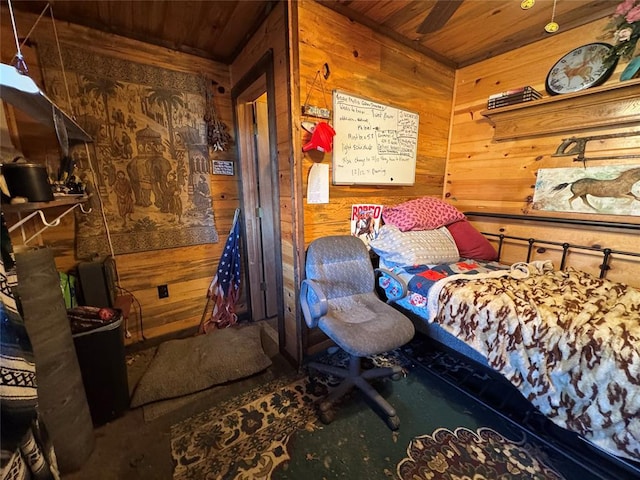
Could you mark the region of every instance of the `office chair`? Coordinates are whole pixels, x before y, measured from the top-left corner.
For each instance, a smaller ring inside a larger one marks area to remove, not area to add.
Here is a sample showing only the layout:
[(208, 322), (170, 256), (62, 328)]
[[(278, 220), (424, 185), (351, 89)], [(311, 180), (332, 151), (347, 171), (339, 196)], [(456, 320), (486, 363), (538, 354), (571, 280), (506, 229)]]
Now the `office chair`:
[(320, 237), (309, 245), (306, 258), (306, 279), (302, 282), (300, 296), (302, 312), (309, 328), (319, 328), (342, 349), (349, 354), (349, 364), (347, 369), (315, 362), (309, 363), (309, 367), (342, 378), (342, 383), (319, 403), (321, 421), (328, 423), (334, 418), (331, 408), (335, 402), (356, 386), (372, 402), (374, 407), (393, 431), (399, 427), (399, 420), (395, 410), (367, 381), (377, 378), (390, 376), (395, 379), (401, 378), (401, 366), (376, 368), (363, 370), (361, 366), (362, 358), (392, 350), (403, 345), (412, 339), (415, 333), (413, 323), (405, 316), (378, 298), (375, 292), (375, 275), (369, 254), (363, 242), (353, 235)]

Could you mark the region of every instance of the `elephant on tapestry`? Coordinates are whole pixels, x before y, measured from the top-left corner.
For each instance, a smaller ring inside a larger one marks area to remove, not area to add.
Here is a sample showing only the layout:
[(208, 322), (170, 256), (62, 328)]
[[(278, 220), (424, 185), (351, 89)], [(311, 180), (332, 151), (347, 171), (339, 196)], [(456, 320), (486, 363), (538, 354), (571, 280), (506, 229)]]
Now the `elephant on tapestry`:
[(131, 184), (134, 195), (134, 201), (137, 206), (147, 207), (151, 205), (151, 194), (152, 190), (151, 185), (151, 176), (148, 159), (148, 156), (138, 155), (133, 158), (127, 165), (126, 168)]
[(169, 173), (172, 169), (172, 163), (161, 155), (154, 155), (149, 161), (149, 166), (151, 177), (151, 186), (155, 199), (154, 203), (164, 214), (169, 212), (168, 206), (169, 200), (167, 194), (169, 190), (167, 182)]
[(167, 187), (167, 177), (172, 168), (172, 163), (161, 155), (155, 154), (149, 155), (139, 155), (134, 157), (127, 165), (127, 172), (129, 176), (134, 194), (135, 204), (140, 206), (147, 207), (153, 204), (163, 212), (167, 212), (167, 201), (166, 197)]

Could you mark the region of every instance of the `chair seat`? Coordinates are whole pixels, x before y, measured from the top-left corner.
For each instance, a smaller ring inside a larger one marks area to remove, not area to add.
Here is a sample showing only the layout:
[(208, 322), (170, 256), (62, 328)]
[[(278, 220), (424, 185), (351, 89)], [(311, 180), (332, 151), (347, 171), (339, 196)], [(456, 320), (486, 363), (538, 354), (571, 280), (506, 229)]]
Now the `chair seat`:
[(414, 335), (414, 326), (408, 318), (381, 300), (372, 292), (336, 298), (329, 300), (329, 306), (327, 314), (321, 318), (318, 325), (332, 340), (349, 354), (357, 356), (365, 356), (377, 354), (392, 350), (410, 341)]

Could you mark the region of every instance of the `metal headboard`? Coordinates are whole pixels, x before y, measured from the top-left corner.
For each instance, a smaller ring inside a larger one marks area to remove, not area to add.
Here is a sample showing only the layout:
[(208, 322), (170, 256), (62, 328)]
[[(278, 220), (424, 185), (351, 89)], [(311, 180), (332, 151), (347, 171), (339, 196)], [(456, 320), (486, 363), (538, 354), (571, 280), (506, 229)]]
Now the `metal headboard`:
[[(616, 255), (640, 258), (640, 253), (613, 249), (596, 245), (590, 246), (536, 239), (486, 232), (482, 232), (484, 236), (498, 238), (498, 260), (500, 260), (505, 240), (516, 240), (528, 244), (526, 261), (530, 262), (534, 252), (542, 253), (546, 251), (545, 246), (556, 246), (562, 248), (562, 253), (560, 269), (564, 271), (570, 251), (587, 251), (600, 253), (602, 257), (602, 262), (599, 266), (600, 273), (599, 278), (604, 279), (610, 267), (611, 256)], [(575, 226), (601, 227), (622, 229), (632, 231), (640, 231), (640, 225), (625, 223), (593, 221), (587, 220), (565, 219), (553, 217), (534, 217), (521, 215), (498, 214), (479, 212), (465, 212), (466, 216), (498, 219), (521, 220), (533, 222), (560, 223)]]

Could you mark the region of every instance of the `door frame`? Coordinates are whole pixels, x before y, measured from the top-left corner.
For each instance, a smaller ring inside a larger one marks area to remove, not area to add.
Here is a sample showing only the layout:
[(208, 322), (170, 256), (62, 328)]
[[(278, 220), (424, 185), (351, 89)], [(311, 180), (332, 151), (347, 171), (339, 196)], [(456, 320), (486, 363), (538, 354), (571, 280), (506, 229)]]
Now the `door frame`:
[[(247, 92), (264, 76), (266, 84), (268, 115), (270, 169), (273, 195), (272, 202), (273, 224), (276, 266), (275, 273), (277, 285), (276, 289), (278, 301), (277, 315), (279, 347), (282, 352), (285, 340), (284, 329), (284, 303), (283, 280), (282, 245), (280, 217), (279, 184), (276, 109), (273, 55), (273, 50), (269, 48), (261, 58), (231, 89), (232, 109), (237, 141), (241, 142), (243, 137), (238, 117), (238, 107), (243, 96)], [(256, 174), (254, 165), (246, 166), (240, 154), (240, 150), (238, 145), (238, 157), (241, 204), (244, 204), (245, 195), (243, 177)], [(247, 272), (245, 272), (245, 283), (248, 287), (247, 296), (249, 308), (251, 308), (251, 298)], [(246, 229), (243, 223), (242, 233), (244, 244), (248, 246)], [(248, 266), (246, 248), (243, 254), (244, 265)]]

